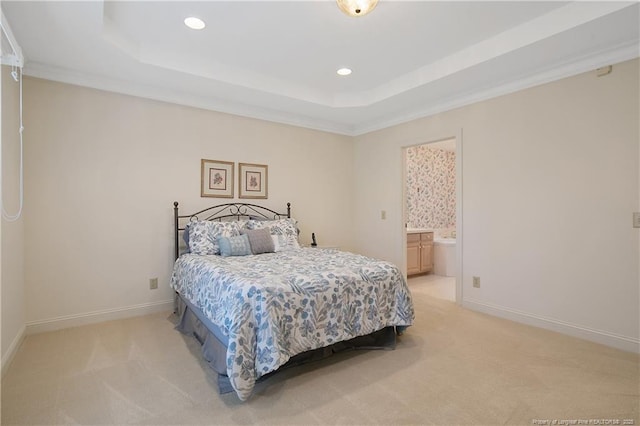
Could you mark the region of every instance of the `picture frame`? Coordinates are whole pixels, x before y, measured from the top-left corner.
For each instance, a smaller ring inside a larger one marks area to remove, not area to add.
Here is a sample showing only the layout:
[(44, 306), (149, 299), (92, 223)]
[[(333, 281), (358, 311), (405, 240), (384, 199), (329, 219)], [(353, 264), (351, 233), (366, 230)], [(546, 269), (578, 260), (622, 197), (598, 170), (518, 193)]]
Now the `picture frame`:
[(239, 198), (262, 199), (268, 198), (268, 166), (266, 165), (246, 163), (239, 163)]
[(235, 164), (233, 162), (205, 159), (201, 159), (201, 197), (234, 198), (234, 168)]

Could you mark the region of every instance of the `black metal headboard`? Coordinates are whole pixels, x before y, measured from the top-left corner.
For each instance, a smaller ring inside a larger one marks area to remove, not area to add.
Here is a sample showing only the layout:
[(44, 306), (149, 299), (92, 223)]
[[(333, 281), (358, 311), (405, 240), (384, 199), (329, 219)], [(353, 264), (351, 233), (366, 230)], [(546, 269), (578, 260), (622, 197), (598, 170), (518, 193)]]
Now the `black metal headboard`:
[(287, 203), (287, 209), (286, 213), (280, 213), (265, 207), (253, 204), (243, 203), (229, 203), (217, 205), (204, 209), (195, 213), (184, 215), (179, 215), (178, 204), (177, 200), (174, 204), (174, 226), (175, 248), (175, 258), (179, 258), (179, 232), (184, 231), (187, 223), (193, 221), (211, 221), (234, 220), (239, 220), (243, 218), (257, 218), (261, 219), (272, 220), (291, 217), (291, 203)]

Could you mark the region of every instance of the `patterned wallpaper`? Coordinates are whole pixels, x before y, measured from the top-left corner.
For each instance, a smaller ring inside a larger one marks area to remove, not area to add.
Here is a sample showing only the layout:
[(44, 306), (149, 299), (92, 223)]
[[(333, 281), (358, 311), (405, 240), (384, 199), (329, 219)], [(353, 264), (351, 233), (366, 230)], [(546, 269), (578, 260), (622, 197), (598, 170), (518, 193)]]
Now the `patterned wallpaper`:
[(439, 149), (428, 148), (428, 145), (414, 146), (407, 149), (407, 217), (409, 226), (416, 228), (429, 228), (443, 230), (451, 230), (456, 228), (456, 192), (455, 171), (456, 153)]

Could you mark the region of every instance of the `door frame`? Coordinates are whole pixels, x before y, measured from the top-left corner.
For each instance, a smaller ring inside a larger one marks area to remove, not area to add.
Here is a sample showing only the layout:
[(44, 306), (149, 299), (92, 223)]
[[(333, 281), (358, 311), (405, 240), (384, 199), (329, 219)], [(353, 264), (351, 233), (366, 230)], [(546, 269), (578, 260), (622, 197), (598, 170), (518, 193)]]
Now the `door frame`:
[(402, 257), (403, 261), (403, 269), (406, 277), (406, 269), (407, 257), (406, 248), (407, 244), (406, 231), (407, 218), (406, 203), (406, 179), (407, 175), (406, 158), (407, 148), (424, 145), (454, 139), (456, 150), (456, 247), (456, 274), (455, 278), (456, 286), (456, 304), (461, 306), (463, 303), (463, 203), (463, 133), (461, 128), (452, 136), (448, 136), (403, 146), (401, 148), (402, 170), (402, 210), (400, 227), (402, 236), (401, 240), (403, 249)]

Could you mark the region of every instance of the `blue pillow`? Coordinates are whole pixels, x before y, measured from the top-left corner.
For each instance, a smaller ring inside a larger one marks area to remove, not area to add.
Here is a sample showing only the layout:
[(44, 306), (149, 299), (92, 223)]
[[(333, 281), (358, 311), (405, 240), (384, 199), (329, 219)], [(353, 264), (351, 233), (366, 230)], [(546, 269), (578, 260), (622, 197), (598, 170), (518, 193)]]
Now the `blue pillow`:
[(218, 244), (220, 251), (221, 256), (225, 257), (232, 256), (243, 256), (251, 254), (251, 249), (248, 237), (246, 234), (243, 234), (239, 236), (227, 237), (222, 237), (218, 238)]
[(183, 240), (186, 246), (184, 253), (190, 253), (189, 242), (189, 229), (190, 223), (189, 223), (185, 225), (183, 232)]

